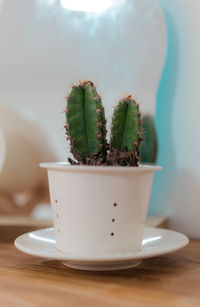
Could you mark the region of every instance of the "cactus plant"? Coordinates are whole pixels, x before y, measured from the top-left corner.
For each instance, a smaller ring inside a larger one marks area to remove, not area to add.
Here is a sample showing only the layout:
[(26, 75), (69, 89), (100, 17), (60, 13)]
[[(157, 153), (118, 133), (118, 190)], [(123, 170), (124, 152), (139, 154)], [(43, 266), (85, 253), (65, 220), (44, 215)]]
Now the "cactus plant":
[(81, 82), (77, 86), (73, 86), (71, 91), (67, 99), (66, 118), (67, 122), (65, 126), (67, 135), (69, 140), (70, 140), (71, 150), (72, 153), (77, 162), (73, 161), (72, 159), (68, 159), (70, 163), (75, 164), (86, 164), (97, 165), (105, 163), (106, 157), (107, 148), (106, 133), (106, 122), (105, 118), (104, 109), (102, 105), (101, 98), (98, 94), (95, 87), (91, 81), (86, 80)]
[(141, 115), (139, 110), (139, 106), (134, 99), (133, 100), (130, 94), (128, 97), (121, 99), (114, 111), (112, 122), (111, 132), (110, 147), (110, 151), (107, 157), (107, 163), (110, 165), (133, 166), (138, 166), (140, 158), (140, 154), (141, 132)]
[(142, 117), (142, 123), (143, 137), (143, 141), (141, 145), (141, 162), (146, 163), (154, 163), (156, 162), (157, 152), (157, 138), (155, 126), (153, 117), (149, 115), (146, 115)]
[(76, 160), (76, 162), (70, 158), (67, 160), (72, 164), (105, 165), (138, 166), (140, 158), (141, 136), (141, 116), (138, 105), (131, 95), (124, 98), (117, 105), (114, 112), (112, 121), (110, 145), (107, 144), (106, 135), (106, 122), (104, 110), (100, 97), (97, 92), (95, 87), (92, 82), (87, 80), (80, 82), (77, 86), (73, 86), (71, 92), (67, 98), (66, 119), (66, 133), (70, 142), (71, 148), (71, 152)]

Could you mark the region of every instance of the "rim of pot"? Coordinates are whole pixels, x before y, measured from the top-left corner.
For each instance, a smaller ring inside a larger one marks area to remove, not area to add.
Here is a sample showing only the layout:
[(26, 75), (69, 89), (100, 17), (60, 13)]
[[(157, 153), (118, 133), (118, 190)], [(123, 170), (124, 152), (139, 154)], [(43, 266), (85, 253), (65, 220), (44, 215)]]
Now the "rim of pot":
[(138, 166), (106, 166), (102, 165), (98, 166), (88, 165), (72, 165), (67, 162), (49, 162), (47, 163), (40, 163), (40, 167), (42, 168), (54, 170), (60, 170), (64, 171), (68, 170), (73, 171), (92, 171), (90, 172), (97, 171), (104, 171), (102, 172), (111, 171), (130, 172), (139, 172), (143, 171), (144, 172), (161, 171), (163, 167), (151, 164), (141, 164)]

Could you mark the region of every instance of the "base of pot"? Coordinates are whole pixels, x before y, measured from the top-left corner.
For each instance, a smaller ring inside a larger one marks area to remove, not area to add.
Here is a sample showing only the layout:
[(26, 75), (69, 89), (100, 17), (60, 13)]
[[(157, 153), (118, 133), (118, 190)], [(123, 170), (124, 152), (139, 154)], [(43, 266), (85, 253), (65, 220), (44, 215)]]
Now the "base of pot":
[(67, 262), (63, 262), (64, 265), (70, 268), (87, 271), (107, 271), (122, 270), (132, 268), (140, 264), (142, 262), (135, 260), (137, 261), (133, 261), (122, 263), (111, 263), (107, 264), (103, 263), (96, 263), (88, 264), (90, 263), (85, 264), (77, 263), (78, 264)]

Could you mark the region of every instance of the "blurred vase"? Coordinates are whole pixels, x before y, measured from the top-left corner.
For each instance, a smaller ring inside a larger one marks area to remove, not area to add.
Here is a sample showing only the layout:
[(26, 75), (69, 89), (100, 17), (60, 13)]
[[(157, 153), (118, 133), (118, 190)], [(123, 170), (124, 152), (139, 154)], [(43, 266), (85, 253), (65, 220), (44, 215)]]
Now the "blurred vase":
[(41, 132), (36, 125), (22, 118), (16, 113), (1, 105), (0, 108), (0, 190), (10, 194), (22, 192), (32, 189), (42, 184), (47, 184), (47, 180), (45, 174), (38, 166), (41, 161), (52, 160), (56, 159), (55, 155), (53, 154)]
[[(113, 111), (113, 106), (125, 95), (129, 93), (133, 94), (141, 104), (141, 111), (147, 112), (153, 115), (155, 108), (156, 93), (164, 63), (166, 51), (166, 26), (162, 10), (158, 0), (118, 0), (100, 1), (96, 0), (84, 1), (77, 0), (71, 1), (45, 1), (37, 0), (31, 1), (21, 0), (20, 4), (16, 1), (4, 1), (1, 20), (0, 39), (1, 43), (0, 54), (0, 83), (2, 88), (0, 92), (0, 100), (5, 99), (11, 107), (17, 105), (21, 107), (28, 108), (36, 113), (38, 121), (48, 132), (51, 141), (62, 161), (66, 159), (66, 145), (63, 126), (64, 115), (61, 113), (65, 106), (64, 97), (69, 92), (71, 84), (86, 78), (92, 80), (98, 87), (98, 91), (104, 102), (107, 119), (111, 118)], [(106, 10), (99, 12), (91, 12), (91, 8), (83, 10), (84, 2), (87, 7), (90, 1), (93, 7), (105, 4)], [(70, 9), (66, 2), (71, 2), (78, 10)]]

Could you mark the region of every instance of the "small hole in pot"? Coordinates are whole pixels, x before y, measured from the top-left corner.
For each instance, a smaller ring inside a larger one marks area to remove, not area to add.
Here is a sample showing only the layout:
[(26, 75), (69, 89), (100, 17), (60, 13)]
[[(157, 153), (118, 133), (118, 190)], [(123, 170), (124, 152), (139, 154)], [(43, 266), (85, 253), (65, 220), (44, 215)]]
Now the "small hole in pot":
[(59, 218), (59, 214), (57, 212), (57, 218)]
[(115, 222), (115, 219), (113, 217), (112, 222)]
[(58, 231), (60, 234), (60, 229), (58, 227)]
[(58, 200), (56, 198), (55, 203), (58, 203)]
[(114, 236), (114, 233), (112, 231), (111, 236)]
[(113, 206), (116, 207), (117, 205), (117, 203), (114, 203)]

